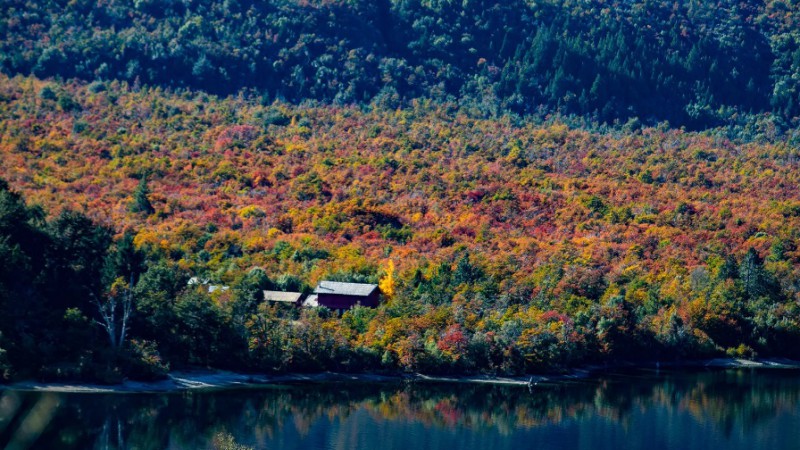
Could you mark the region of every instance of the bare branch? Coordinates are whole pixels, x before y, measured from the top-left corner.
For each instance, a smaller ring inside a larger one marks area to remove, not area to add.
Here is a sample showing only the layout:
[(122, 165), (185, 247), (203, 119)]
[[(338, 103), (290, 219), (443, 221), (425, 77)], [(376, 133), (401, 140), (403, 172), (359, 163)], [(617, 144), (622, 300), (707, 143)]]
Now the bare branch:
[[(93, 298), (102, 322), (94, 320), (107, 332), (111, 346), (115, 349), (120, 347), (124, 343), (126, 336), (129, 322), (133, 309), (133, 294), (132, 290), (133, 282), (133, 275), (131, 275), (131, 279), (123, 296), (120, 302), (116, 296), (110, 296), (103, 302), (96, 298)], [(122, 310), (118, 315), (117, 308), (118, 304)], [(117, 316), (121, 313), (121, 317)]]

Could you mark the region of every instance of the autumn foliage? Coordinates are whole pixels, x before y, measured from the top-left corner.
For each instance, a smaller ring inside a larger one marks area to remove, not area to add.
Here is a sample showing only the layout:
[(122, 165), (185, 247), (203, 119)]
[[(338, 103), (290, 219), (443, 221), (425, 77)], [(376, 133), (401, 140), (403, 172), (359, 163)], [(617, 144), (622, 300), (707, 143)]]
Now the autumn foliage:
[[(74, 209), (130, 238), (132, 247), (145, 260), (134, 292), (137, 308), (130, 335), (174, 365), (198, 365), (269, 370), (401, 370), (435, 372), (521, 373), (562, 368), (594, 361), (699, 357), (717, 354), (799, 356), (800, 312), (798, 150), (782, 141), (735, 141), (722, 130), (696, 133), (664, 128), (594, 131), (571, 127), (555, 118), (541, 122), (512, 116), (487, 119), (470, 115), (449, 104), (434, 105), (421, 101), (402, 109), (266, 104), (245, 94), (221, 99), (204, 93), (132, 86), (123, 82), (67, 83), (22, 77), (0, 79), (0, 175), (32, 205), (41, 205), (52, 216)], [(283, 310), (258, 304), (260, 289), (309, 290), (323, 279), (379, 283), (387, 294), (377, 311), (359, 307), (340, 316), (324, 311)], [(209, 293), (205, 287), (185, 284), (191, 275), (231, 289)], [(0, 349), (14, 347), (9, 330), (0, 334)]]

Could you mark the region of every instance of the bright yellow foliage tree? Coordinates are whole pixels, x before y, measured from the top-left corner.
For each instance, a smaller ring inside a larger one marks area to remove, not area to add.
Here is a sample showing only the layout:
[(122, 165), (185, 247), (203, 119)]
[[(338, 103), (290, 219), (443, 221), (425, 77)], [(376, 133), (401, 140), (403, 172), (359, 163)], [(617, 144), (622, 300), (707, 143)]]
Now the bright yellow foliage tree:
[(380, 279), (379, 284), (379, 288), (382, 294), (390, 301), (393, 297), (395, 292), (395, 282), (394, 273), (395, 269), (393, 261), (389, 260), (387, 266), (384, 271), (384, 276)]

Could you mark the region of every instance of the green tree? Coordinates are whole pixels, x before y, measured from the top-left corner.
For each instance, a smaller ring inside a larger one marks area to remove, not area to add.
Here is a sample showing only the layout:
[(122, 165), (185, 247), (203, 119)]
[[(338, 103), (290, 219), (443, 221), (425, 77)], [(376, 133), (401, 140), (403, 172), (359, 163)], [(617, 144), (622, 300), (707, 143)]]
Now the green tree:
[(774, 298), (780, 295), (779, 289), (769, 273), (765, 270), (762, 259), (754, 249), (750, 248), (743, 259), (739, 266), (739, 276), (745, 292), (750, 299), (756, 299), (763, 296)]
[(455, 285), (464, 284), (471, 284), (480, 280), (483, 276), (482, 269), (471, 262), (469, 253), (465, 253), (458, 261), (454, 272), (453, 273), (453, 280)]
[(149, 189), (147, 183), (146, 177), (142, 177), (134, 193), (133, 202), (131, 203), (130, 210), (136, 213), (144, 213), (149, 215), (155, 212), (155, 210), (149, 200)]
[(233, 333), (230, 319), (202, 288), (184, 290), (175, 301), (175, 321), (176, 335), (179, 353), (172, 355), (185, 363), (209, 367), (214, 366), (236, 366), (240, 361), (240, 351), (244, 351), (246, 347), (237, 334)]
[(133, 295), (136, 300), (131, 328), (137, 337), (158, 343), (160, 349), (167, 358), (171, 358), (176, 355), (180, 355), (182, 349), (177, 332), (177, 326), (178, 320), (175, 309), (175, 301), (181, 291), (185, 289), (188, 277), (176, 267), (165, 261), (159, 261), (149, 265), (147, 269), (140, 277), (133, 290)]
[(255, 267), (238, 279), (233, 286), (233, 293), (234, 297), (232, 309), (233, 319), (237, 325), (243, 325), (245, 320), (251, 315), (256, 313), (259, 304), (264, 301), (263, 290), (270, 290), (274, 288), (274, 284), (269, 278), (263, 269), (259, 267)]
[(60, 309), (61, 313), (69, 307), (78, 307), (85, 313), (94, 309), (93, 301), (103, 296), (106, 259), (112, 240), (111, 229), (94, 224), (92, 220), (79, 212), (65, 211), (47, 225), (52, 242), (48, 255), (47, 270), (48, 274), (47, 293), (53, 304), (51, 306)]

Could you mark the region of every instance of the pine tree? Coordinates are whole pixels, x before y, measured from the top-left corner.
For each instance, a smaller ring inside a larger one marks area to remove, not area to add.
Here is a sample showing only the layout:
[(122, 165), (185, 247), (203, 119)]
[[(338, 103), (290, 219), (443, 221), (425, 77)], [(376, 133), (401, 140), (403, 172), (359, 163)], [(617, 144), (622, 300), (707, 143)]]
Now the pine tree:
[(465, 283), (470, 284), (476, 282), (481, 278), (482, 274), (480, 269), (470, 262), (470, 258), (468, 253), (465, 253), (463, 257), (457, 262), (453, 277), (456, 285)]
[(148, 198), (149, 190), (147, 184), (146, 178), (143, 176), (134, 193), (134, 198), (130, 208), (131, 212), (142, 213), (149, 215), (155, 212), (153, 207)]
[(752, 300), (762, 296), (775, 297), (779, 294), (779, 289), (768, 272), (764, 268), (762, 259), (752, 247), (746, 254), (739, 267), (739, 276), (745, 291)]

